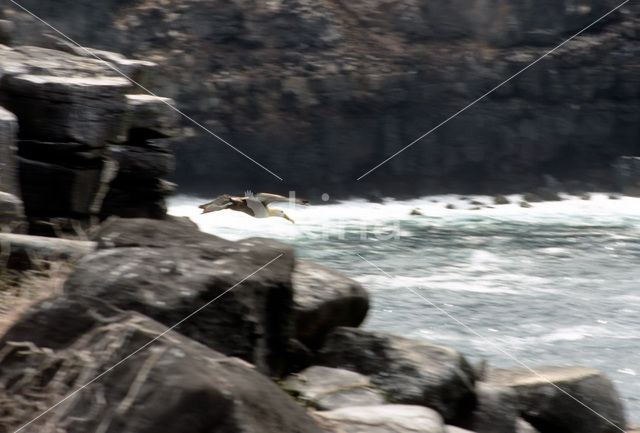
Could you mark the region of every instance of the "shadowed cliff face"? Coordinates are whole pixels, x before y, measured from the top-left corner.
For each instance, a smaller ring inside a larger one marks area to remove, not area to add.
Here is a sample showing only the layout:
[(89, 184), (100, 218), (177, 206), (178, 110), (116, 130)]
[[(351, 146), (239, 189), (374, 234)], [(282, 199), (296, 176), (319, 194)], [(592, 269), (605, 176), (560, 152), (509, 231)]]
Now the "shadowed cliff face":
[[(374, 192), (404, 194), (450, 191), (469, 192), (523, 190), (541, 183), (545, 172), (561, 180), (578, 179), (605, 188), (611, 184), (610, 163), (617, 155), (640, 154), (640, 116), (638, 108), (640, 60), (638, 5), (625, 6), (549, 56), (358, 182), (358, 177), (619, 4), (620, 0), (536, 1), (304, 0), (254, 1), (246, 0), (102, 1), (44, 2), (25, 0), (20, 3), (84, 45), (96, 46), (152, 60), (162, 65), (151, 88), (176, 99), (184, 112), (283, 178), (282, 182), (185, 119), (182, 124), (187, 138), (176, 142), (177, 180), (184, 191), (211, 194), (227, 188), (239, 191), (247, 187), (293, 189), (310, 194), (327, 191), (334, 194)], [(14, 38), (21, 42), (42, 42), (33, 20), (22, 12), (5, 9), (5, 17), (15, 22)]]

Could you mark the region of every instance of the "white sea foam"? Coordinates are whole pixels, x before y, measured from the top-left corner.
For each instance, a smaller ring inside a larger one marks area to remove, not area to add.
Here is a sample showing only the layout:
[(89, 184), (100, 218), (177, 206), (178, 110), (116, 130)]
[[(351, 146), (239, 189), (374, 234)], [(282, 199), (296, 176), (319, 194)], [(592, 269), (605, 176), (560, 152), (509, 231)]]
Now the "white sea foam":
[[(637, 374), (630, 366), (640, 357), (640, 332), (636, 327), (640, 306), (640, 297), (637, 293), (640, 257), (640, 198), (623, 197), (613, 201), (605, 194), (592, 194), (590, 201), (573, 197), (557, 202), (533, 203), (531, 208), (519, 207), (520, 196), (507, 196), (512, 204), (493, 206), (492, 197), (444, 195), (407, 200), (386, 199), (383, 204), (357, 200), (306, 207), (276, 204), (297, 222), (292, 224), (281, 218), (256, 219), (237, 212), (223, 211), (201, 215), (197, 205), (207, 200), (185, 196), (172, 197), (168, 202), (170, 214), (190, 217), (204, 231), (233, 240), (254, 236), (265, 236), (293, 244), (299, 255), (341, 270), (359, 281), (371, 294), (372, 307), (363, 326), (410, 336), (457, 348), (472, 359), (488, 358), (492, 365), (514, 365), (506, 352), (531, 365), (579, 363), (602, 369), (616, 381), (636, 420), (640, 422), (640, 383), (629, 378)], [(412, 288), (484, 337), (480, 338), (406, 289)], [(389, 276), (359, 258), (356, 252), (383, 269)], [(472, 199), (492, 206), (475, 209)], [(409, 215), (417, 207), (423, 215)]]

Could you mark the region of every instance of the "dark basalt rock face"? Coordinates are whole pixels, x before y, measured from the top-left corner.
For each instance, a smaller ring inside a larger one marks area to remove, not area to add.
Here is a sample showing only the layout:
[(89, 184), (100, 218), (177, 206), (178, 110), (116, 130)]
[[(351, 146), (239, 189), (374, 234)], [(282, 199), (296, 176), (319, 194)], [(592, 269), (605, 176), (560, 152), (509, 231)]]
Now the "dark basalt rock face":
[[(160, 431), (169, 433), (190, 432), (232, 433), (258, 431), (268, 433), (321, 433), (321, 429), (312, 418), (269, 379), (241, 360), (227, 357), (176, 332), (165, 332), (167, 327), (136, 312), (119, 310), (99, 300), (77, 296), (46, 299), (28, 310), (0, 340), (0, 382), (1, 426), (9, 431), (19, 428), (67, 396), (64, 403), (25, 427), (22, 431), (44, 433), (63, 430), (70, 433), (93, 431), (152, 433)], [(108, 373), (94, 381), (103, 371)]]
[[(640, 119), (637, 111), (640, 25), (637, 3), (628, 3), (406, 151), (357, 183), (355, 179), (618, 5), (616, 0), (546, 1), (505, 0), (500, 2), (391, 0), (246, 2), (235, 0), (144, 2), (114, 0), (99, 2), (61, 0), (53, 6), (36, 0), (24, 0), (23, 5), (80, 42), (158, 61), (161, 72), (150, 77), (154, 86), (175, 99), (184, 112), (286, 180), (287, 186), (302, 193), (367, 194), (374, 190), (393, 196), (445, 192), (523, 192), (544, 185), (543, 173), (549, 173), (563, 182), (573, 178), (600, 187), (614, 187), (610, 164), (620, 155), (640, 155)], [(176, 179), (184, 191), (211, 193), (211, 185), (220, 190), (259, 183), (266, 190), (282, 183), (184, 118), (180, 121), (190, 137), (180, 140)], [(31, 17), (12, 9), (14, 40), (33, 43), (42, 41)]]
[(103, 61), (91, 57), (79, 47), (55, 46), (67, 51), (30, 46), (9, 47), (2, 45), (0, 49), (0, 102), (4, 107), (0, 113), (0, 190), (13, 191), (22, 198), (32, 233), (39, 234), (40, 221), (51, 221), (57, 218), (69, 218), (84, 222), (113, 215), (159, 218), (166, 217), (165, 197), (174, 191), (175, 186), (163, 179), (174, 171), (174, 158), (166, 143), (159, 141), (176, 133), (177, 113), (167, 105), (173, 105), (173, 100), (129, 93), (137, 90), (128, 79), (118, 74), (113, 68), (120, 69), (127, 78), (143, 81), (156, 65), (150, 62), (127, 59), (115, 53), (100, 51)]

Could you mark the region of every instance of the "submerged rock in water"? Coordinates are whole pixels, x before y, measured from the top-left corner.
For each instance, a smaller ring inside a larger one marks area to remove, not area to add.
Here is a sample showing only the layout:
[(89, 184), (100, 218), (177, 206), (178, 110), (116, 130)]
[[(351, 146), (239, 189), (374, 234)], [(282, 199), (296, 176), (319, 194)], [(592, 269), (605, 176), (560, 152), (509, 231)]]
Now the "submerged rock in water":
[(505, 195), (497, 194), (499, 195), (495, 195), (493, 199), (494, 203), (494, 204), (499, 205), (509, 204), (510, 202), (507, 197), (503, 196)]
[(433, 345), (426, 342), (384, 333), (341, 327), (332, 332), (319, 352), (319, 364), (351, 370), (370, 376), (372, 382), (383, 390), (393, 402), (428, 406), (436, 410), (449, 422), (460, 418), (475, 406), (474, 381), (473, 369), (462, 355), (454, 349)]
[(522, 417), (542, 433), (551, 432), (582, 433), (609, 433), (625, 428), (626, 424), (621, 401), (609, 378), (601, 371), (591, 368), (579, 366), (562, 367), (545, 366), (534, 368), (535, 373), (522, 367), (489, 370), (487, 381), (512, 388), (517, 394), (518, 407)]

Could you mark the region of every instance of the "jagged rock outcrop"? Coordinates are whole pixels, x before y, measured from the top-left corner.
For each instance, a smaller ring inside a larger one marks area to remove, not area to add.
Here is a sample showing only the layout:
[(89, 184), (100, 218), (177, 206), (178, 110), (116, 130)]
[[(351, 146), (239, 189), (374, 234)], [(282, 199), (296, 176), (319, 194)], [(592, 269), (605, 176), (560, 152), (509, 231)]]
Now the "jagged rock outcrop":
[[(139, 91), (129, 79), (144, 81), (156, 64), (145, 61), (129, 60), (115, 53), (99, 52), (105, 61), (91, 57), (78, 47), (76, 53), (31, 46), (11, 47), (0, 45), (0, 103), (12, 113), (2, 110), (0, 145), (2, 161), (8, 168), (0, 180), (3, 189), (18, 188), (7, 183), (15, 164), (10, 153), (14, 135), (17, 131), (17, 165), (20, 192), (27, 216), (31, 221), (31, 232), (39, 232), (34, 220), (61, 217), (85, 221), (93, 217), (103, 218), (112, 215), (164, 218), (166, 214), (164, 199), (175, 187), (163, 179), (173, 171), (173, 155), (166, 144), (154, 141), (176, 133), (177, 114), (169, 106), (174, 103), (170, 99), (130, 93)], [(123, 77), (117, 69), (127, 71)]]
[[(637, 111), (640, 25), (637, 3), (627, 4), (514, 79), (500, 89), (360, 181), (355, 179), (619, 4), (616, 0), (474, 1), (368, 0), (346, 1), (289, 0), (273, 2), (238, 0), (124, 2), (117, 0), (99, 2), (62, 0), (54, 6), (35, 0), (23, 0), (23, 5), (81, 43), (117, 50), (129, 55), (154, 59), (163, 71), (151, 78), (163, 95), (173, 97), (185, 113), (283, 178), (289, 188), (310, 194), (331, 191), (332, 195), (360, 193), (421, 194), (446, 190), (488, 192), (492, 189), (523, 192), (545, 184), (542, 175), (547, 172), (562, 181), (577, 179), (613, 188), (610, 164), (619, 155), (640, 155), (640, 123)], [(281, 182), (184, 118), (181, 124), (185, 131), (178, 156), (176, 179), (184, 190), (211, 193), (211, 184), (220, 191), (246, 185), (283, 188)], [(15, 23), (14, 40), (43, 43), (31, 17), (8, 6), (4, 14)]]
[(136, 312), (119, 310), (99, 300), (72, 296), (44, 300), (27, 311), (0, 340), (0, 430), (9, 432), (19, 428), (65, 398), (63, 403), (20, 430), (26, 432), (51, 433), (63, 430), (69, 433), (97, 431), (130, 433), (157, 432), (177, 433), (185, 431), (219, 433), (263, 432), (268, 433), (322, 433), (321, 427), (307, 413), (272, 382), (250, 365), (236, 358), (229, 358), (176, 332), (168, 332), (165, 326)]

